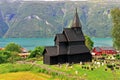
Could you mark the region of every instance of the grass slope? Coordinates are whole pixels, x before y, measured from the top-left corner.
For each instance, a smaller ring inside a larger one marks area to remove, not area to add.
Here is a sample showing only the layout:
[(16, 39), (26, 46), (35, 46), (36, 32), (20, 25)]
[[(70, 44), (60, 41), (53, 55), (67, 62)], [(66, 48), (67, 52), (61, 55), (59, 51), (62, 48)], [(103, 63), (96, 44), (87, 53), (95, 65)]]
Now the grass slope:
[[(12, 73), (0, 74), (0, 80), (48, 80), (51, 76), (41, 73), (37, 73), (27, 72), (19, 72), (15, 73), (16, 72)], [(7, 76), (7, 77), (6, 78), (6, 76)]]
[[(96, 80), (108, 80), (106, 79), (111, 80), (119, 80), (120, 78), (120, 68), (119, 70), (115, 70), (113, 71), (109, 69), (106, 71), (105, 72), (106, 65), (98, 67), (96, 66), (98, 65), (94, 66), (98, 68), (94, 69), (95, 70), (87, 69), (82, 69), (82, 66), (84, 66), (88, 67), (89, 65), (90, 64), (82, 65), (78, 64), (74, 64), (71, 66), (66, 67), (66, 64), (61, 65), (61, 67), (57, 65), (52, 66), (54, 65), (46, 65), (41, 62), (43, 61), (41, 61), (37, 63), (40, 64), (45, 65), (45, 66), (50, 68), (51, 69), (64, 72), (68, 74), (73, 76), (77, 76), (81, 78), (81, 79)], [(76, 75), (76, 70), (78, 72)]]
[[(87, 80), (85, 79), (90, 80), (119, 80), (120, 78), (120, 69), (116, 69), (112, 70), (108, 68), (106, 72), (105, 70), (106, 68), (106, 64), (102, 66), (102, 64), (99, 68), (98, 65), (96, 65), (89, 67), (91, 63), (87, 63), (83, 65), (77, 64), (72, 64), (71, 66), (67, 66), (67, 64), (63, 64), (59, 66), (60, 65), (47, 65), (43, 64), (43, 61), (39, 61), (34, 63), (32, 62), (23, 62), (18, 64), (18, 63), (11, 64), (9, 63), (4, 64), (0, 64), (0, 80), (56, 80), (54, 79), (65, 80)], [(94, 70), (91, 70), (92, 67), (94, 67)], [(117, 64), (119, 64), (119, 61), (117, 61)], [(86, 69), (85, 68), (83, 69), (82, 67), (86, 67)], [(87, 68), (88, 66), (89, 68), (88, 70)], [(24, 76), (24, 79), (23, 78)]]

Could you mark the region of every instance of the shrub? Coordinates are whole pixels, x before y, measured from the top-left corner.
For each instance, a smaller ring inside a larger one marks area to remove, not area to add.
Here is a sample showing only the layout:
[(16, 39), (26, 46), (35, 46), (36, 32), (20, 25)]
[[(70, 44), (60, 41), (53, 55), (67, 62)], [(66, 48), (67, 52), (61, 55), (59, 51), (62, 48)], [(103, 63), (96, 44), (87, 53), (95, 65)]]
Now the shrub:
[(115, 58), (120, 60), (120, 54), (117, 54), (116, 53)]
[(22, 59), (18, 54), (18, 52), (11, 52), (10, 55), (11, 55), (8, 59), (9, 62), (14, 63), (14, 62)]
[(10, 52), (8, 51), (0, 51), (0, 63), (4, 63), (7, 62), (7, 61), (10, 56)]
[(115, 65), (107, 64), (108, 69), (109, 68), (113, 68), (114, 66)]
[(119, 67), (117, 66), (114, 68), (119, 69)]
[(31, 51), (29, 58), (39, 57), (43, 55), (42, 54), (44, 49), (44, 47), (38, 46), (40, 47), (36, 47), (33, 51)]
[(106, 57), (106, 56), (105, 52), (103, 55), (102, 53), (102, 57)]
[(21, 46), (17, 44), (12, 42), (13, 43), (10, 43), (5, 46), (5, 50), (15, 52), (21, 52)]

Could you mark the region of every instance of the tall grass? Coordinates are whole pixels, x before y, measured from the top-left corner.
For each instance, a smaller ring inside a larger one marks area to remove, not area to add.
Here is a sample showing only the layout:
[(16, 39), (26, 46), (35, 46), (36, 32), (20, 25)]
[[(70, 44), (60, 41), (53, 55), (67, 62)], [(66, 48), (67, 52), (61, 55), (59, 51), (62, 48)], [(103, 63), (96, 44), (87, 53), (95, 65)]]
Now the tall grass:
[(13, 72), (26, 71), (34, 71), (34, 67), (32, 65), (24, 64), (15, 64), (7, 63), (5, 64), (1, 64), (0, 67), (0, 74), (5, 73)]
[[(50, 72), (45, 69), (40, 68), (40, 67), (29, 64), (15, 64), (7, 63), (5, 64), (0, 64), (0, 74), (8, 73), (19, 72), (23, 72), (30, 71), (34, 73), (42, 73), (50, 75), (52, 78), (53, 79), (57, 78), (61, 80), (67, 80), (69, 79), (62, 75), (59, 75), (55, 72)], [(71, 80), (70, 78), (69, 80)]]

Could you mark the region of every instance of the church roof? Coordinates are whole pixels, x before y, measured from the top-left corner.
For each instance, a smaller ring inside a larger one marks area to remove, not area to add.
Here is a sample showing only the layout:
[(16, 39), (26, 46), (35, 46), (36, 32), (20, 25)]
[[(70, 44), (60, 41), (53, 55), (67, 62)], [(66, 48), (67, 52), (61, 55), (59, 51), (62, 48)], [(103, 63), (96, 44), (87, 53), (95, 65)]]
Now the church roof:
[(80, 29), (82, 28), (77, 29), (67, 28), (65, 28), (63, 32), (64, 33), (66, 37), (68, 42), (73, 41), (84, 41), (85, 39), (83, 34), (81, 30)]
[(58, 42), (66, 42), (67, 41), (65, 35), (63, 34), (56, 34), (55, 41), (57, 39)]
[(70, 55), (77, 54), (85, 53), (89, 52), (89, 49), (84, 45), (77, 45), (73, 46), (69, 46), (68, 51), (69, 56)]
[[(53, 56), (57, 56), (58, 55), (57, 52), (57, 47), (55, 46), (48, 46), (50, 47), (46, 47), (43, 53), (43, 56), (45, 54), (46, 55)], [(47, 52), (46, 54), (44, 53)]]
[[(56, 46), (52, 46), (46, 47), (43, 53), (43, 54), (47, 55), (52, 56), (65, 55), (66, 54), (67, 55), (71, 55), (78, 54), (85, 53), (89, 52), (89, 49), (84, 45), (77, 45), (73, 46), (69, 46), (66, 52), (62, 51), (62, 55), (61, 53), (57, 54), (57, 47)], [(45, 50), (47, 53), (45, 54)]]
[(72, 24), (71, 28), (72, 27), (73, 28), (78, 27), (82, 27), (81, 23), (80, 22), (79, 17), (77, 11), (77, 7), (76, 10)]

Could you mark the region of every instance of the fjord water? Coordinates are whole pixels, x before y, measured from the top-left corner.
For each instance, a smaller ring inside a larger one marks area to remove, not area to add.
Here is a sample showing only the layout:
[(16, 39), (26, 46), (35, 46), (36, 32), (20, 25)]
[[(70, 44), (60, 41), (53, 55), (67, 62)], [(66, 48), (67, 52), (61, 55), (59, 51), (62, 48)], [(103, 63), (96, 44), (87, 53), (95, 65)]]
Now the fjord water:
[(113, 46), (113, 42), (112, 38), (91, 38), (94, 43), (94, 47), (98, 47), (96, 46), (101, 47), (112, 47)]
[(8, 43), (12, 42), (16, 43), (29, 50), (31, 50), (35, 48), (37, 46), (53, 46), (54, 44), (54, 38), (0, 38), (0, 47), (5, 47)]
[[(53, 46), (54, 44), (54, 38), (0, 38), (0, 47), (5, 47), (5, 45), (11, 42), (14, 42), (29, 50), (31, 50), (35, 48), (37, 46)], [(92, 39), (94, 42), (94, 47), (99, 46), (101, 46), (108, 47), (106, 46), (111, 47), (113, 43), (112, 41), (112, 38), (92, 38)]]

